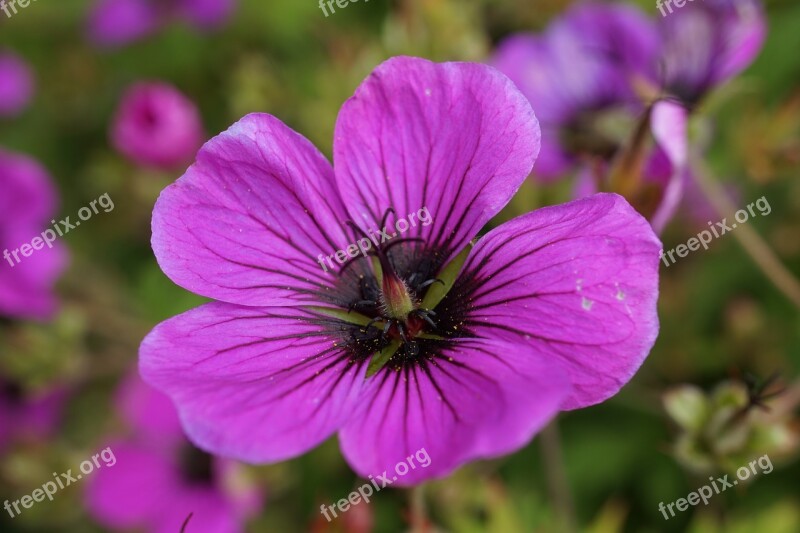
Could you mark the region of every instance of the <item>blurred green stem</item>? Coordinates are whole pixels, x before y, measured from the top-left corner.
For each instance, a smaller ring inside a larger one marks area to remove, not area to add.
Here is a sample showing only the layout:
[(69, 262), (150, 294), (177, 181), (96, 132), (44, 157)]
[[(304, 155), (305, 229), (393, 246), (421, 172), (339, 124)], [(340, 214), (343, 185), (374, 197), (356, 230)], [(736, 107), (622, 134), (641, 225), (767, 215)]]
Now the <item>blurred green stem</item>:
[[(761, 236), (748, 225), (740, 224), (733, 234), (748, 254), (756, 264), (770, 280), (796, 307), (800, 308), (800, 283), (784, 265)], [(735, 218), (736, 208), (729, 199), (722, 185), (713, 178), (710, 170), (700, 158), (695, 157), (693, 166), (695, 170), (694, 175), (697, 182), (707, 199), (718, 214), (724, 218)]]
[(540, 439), (549, 496), (553, 506), (556, 511), (559, 524), (559, 530), (568, 533), (574, 533), (578, 531), (575, 522), (574, 505), (568, 485), (564, 468), (563, 456), (561, 450), (560, 437), (557, 425), (557, 419), (553, 419), (541, 433)]
[(412, 488), (409, 495), (410, 499), (410, 513), (411, 531), (414, 533), (425, 533), (429, 531), (427, 514), (424, 495), (424, 484), (421, 484)]

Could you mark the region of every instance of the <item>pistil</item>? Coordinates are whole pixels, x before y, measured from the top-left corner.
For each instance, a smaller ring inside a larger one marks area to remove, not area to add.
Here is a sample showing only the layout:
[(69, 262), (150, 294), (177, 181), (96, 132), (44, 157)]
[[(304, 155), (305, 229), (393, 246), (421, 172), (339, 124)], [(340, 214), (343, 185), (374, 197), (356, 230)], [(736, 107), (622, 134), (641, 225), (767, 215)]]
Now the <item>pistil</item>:
[(401, 321), (405, 321), (411, 312), (415, 310), (416, 306), (406, 283), (390, 269), (384, 269), (382, 283), (381, 303), (386, 316)]

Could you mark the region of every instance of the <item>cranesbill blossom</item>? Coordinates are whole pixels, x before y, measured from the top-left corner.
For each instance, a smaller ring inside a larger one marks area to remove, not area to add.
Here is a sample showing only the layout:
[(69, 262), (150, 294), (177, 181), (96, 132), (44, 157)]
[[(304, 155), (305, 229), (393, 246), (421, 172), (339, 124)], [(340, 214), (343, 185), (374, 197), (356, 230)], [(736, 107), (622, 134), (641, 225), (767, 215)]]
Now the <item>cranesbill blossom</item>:
[[(672, 216), (681, 202), (689, 207), (690, 212), (709, 211), (709, 205), (694, 183), (688, 143), (687, 114), (695, 108), (709, 92), (738, 74), (752, 62), (760, 50), (766, 34), (765, 19), (758, 0), (710, 0), (690, 4), (661, 19), (659, 29), (662, 37), (661, 54), (659, 62), (661, 91), (679, 102), (662, 100), (653, 107), (653, 133), (664, 152), (672, 172), (670, 179), (661, 182), (664, 187), (657, 210), (651, 218), (654, 227), (659, 232)], [(652, 180), (653, 173), (645, 175), (644, 181), (654, 185), (653, 189), (658, 190), (658, 180)], [(705, 206), (700, 211), (696, 206)]]
[(22, 112), (28, 105), (34, 93), (34, 80), (32, 72), (26, 63), (17, 55), (8, 51), (0, 51), (0, 117), (13, 117)]
[[(670, 144), (685, 143), (685, 113), (672, 103), (660, 101), (650, 109), (643, 105), (641, 92), (656, 86), (659, 75), (658, 62), (661, 52), (661, 44), (655, 24), (633, 6), (587, 2), (579, 4), (554, 21), (543, 35), (515, 35), (501, 42), (491, 62), (514, 80), (538, 112), (543, 124), (542, 152), (533, 175), (542, 180), (558, 178), (577, 167), (579, 171), (576, 189), (579, 196), (603, 190), (621, 193), (660, 231), (673, 215), (681, 199), (685, 177), (685, 158), (673, 160), (675, 153)], [(651, 151), (648, 147), (650, 124), (658, 144)], [(617, 127), (608, 125), (627, 123), (636, 136)]]
[(760, 51), (766, 36), (766, 23), (761, 4), (758, 0), (705, 0), (687, 5), (666, 17), (661, 18), (659, 29), (663, 37), (663, 47), (661, 63), (665, 91), (678, 98), (690, 108), (695, 106), (707, 93), (738, 74), (752, 62)]
[[(57, 301), (52, 287), (65, 265), (66, 252), (59, 242), (54, 242), (51, 248), (43, 244), (40, 233), (50, 227), (52, 218), (56, 215), (58, 194), (46, 170), (32, 158), (0, 148), (0, 241), (0, 317), (27, 319), (47, 319), (55, 312)], [(39, 237), (38, 241), (32, 245), (33, 239)]]
[[(203, 449), (253, 462), (280, 461), (306, 452), (337, 432), (344, 458), (362, 476), (383, 474), (424, 446), (432, 461), (427, 468), (410, 468), (396, 483), (406, 485), (446, 475), (467, 461), (506, 454), (523, 447), (558, 410), (593, 405), (613, 395), (631, 378), (649, 352), (658, 331), (656, 308), (659, 243), (648, 223), (618, 195), (602, 194), (529, 213), (495, 228), (471, 246), (480, 229), (507, 204), (531, 171), (540, 143), (540, 128), (528, 101), (504, 75), (489, 66), (466, 63), (435, 63), (403, 56), (381, 64), (342, 107), (334, 130), (334, 168), (308, 140), (268, 114), (250, 114), (202, 147), (193, 166), (162, 193), (153, 211), (153, 249), (163, 271), (181, 286), (216, 300), (158, 325), (140, 348), (140, 370), (147, 381), (173, 397), (189, 437)], [(335, 272), (323, 271), (316, 259), (360, 238), (364, 245), (375, 227), (386, 233), (373, 236), (372, 257), (355, 257)], [(433, 223), (413, 226), (395, 239), (389, 232), (424, 206)]]
[[(677, 210), (683, 198), (689, 177), (687, 129), (687, 113), (684, 107), (671, 100), (659, 100), (647, 111), (635, 134), (625, 147), (609, 164), (601, 161), (584, 167), (576, 182), (576, 197), (587, 196), (601, 190), (612, 190), (622, 193), (638, 211), (647, 217), (656, 232), (661, 232)], [(652, 136), (654, 143), (651, 149), (646, 141)]]
[(513, 80), (534, 106), (543, 128), (542, 149), (533, 175), (542, 180), (552, 180), (560, 177), (580, 163), (589, 160), (609, 160), (619, 148), (618, 140), (606, 134), (598, 124), (604, 113), (614, 112), (641, 113), (643, 109), (634, 91), (637, 80), (654, 80), (659, 49), (658, 35), (654, 24), (637, 9), (631, 6), (618, 4), (584, 3), (572, 8), (559, 18), (542, 35), (518, 34), (507, 38), (499, 44), (490, 62)]
[(171, 169), (189, 162), (203, 141), (204, 134), (200, 114), (194, 103), (173, 86), (160, 82), (139, 82), (130, 87), (124, 94), (112, 123), (111, 137), (112, 143), (117, 150), (138, 164), (161, 169)]
[(117, 46), (124, 45), (150, 35), (171, 21), (183, 21), (202, 31), (212, 30), (224, 24), (231, 16), (236, 5), (236, 0), (99, 0), (90, 13), (88, 25), (89, 37), (94, 43), (104, 46)]
[(641, 175), (639, 198), (626, 195), (641, 212), (648, 214), (654, 227), (658, 232), (667, 223), (681, 202), (697, 215), (710, 211), (708, 201), (701, 195), (691, 176), (695, 171), (690, 164), (687, 121), (688, 115), (709, 92), (739, 73), (753, 61), (762, 46), (766, 31), (765, 19), (758, 0), (710, 0), (689, 4), (665, 17), (659, 18), (660, 51), (658, 58), (658, 82), (652, 89), (664, 96), (652, 106), (652, 114), (648, 116), (657, 145)]
[(129, 435), (113, 439), (107, 443), (116, 460), (113, 465), (96, 470), (87, 480), (86, 505), (92, 517), (104, 526), (115, 530), (136, 528), (157, 533), (176, 533), (191, 514), (186, 530), (210, 533), (243, 533), (245, 519), (258, 510), (262, 498), (261, 491), (242, 476), (241, 467), (231, 461), (213, 457), (192, 446), (183, 436), (177, 414), (169, 399), (133, 375), (124, 381), (117, 395), (116, 406), (128, 426)]

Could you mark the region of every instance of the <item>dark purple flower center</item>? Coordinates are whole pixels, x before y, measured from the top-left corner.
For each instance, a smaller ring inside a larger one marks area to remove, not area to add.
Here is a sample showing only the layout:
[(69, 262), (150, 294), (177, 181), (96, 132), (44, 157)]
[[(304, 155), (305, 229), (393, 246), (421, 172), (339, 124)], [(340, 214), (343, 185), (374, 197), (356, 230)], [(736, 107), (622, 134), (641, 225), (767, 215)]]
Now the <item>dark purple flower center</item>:
[(365, 326), (337, 321), (335, 334), (341, 339), (337, 344), (345, 347), (353, 363), (368, 361), (376, 354), (390, 349), (392, 345), (399, 346), (385, 365), (390, 369), (398, 370), (408, 365), (422, 364), (435, 358), (453, 337), (472, 336), (462, 328), (469, 298), (456, 284), (432, 310), (421, 305), (428, 290), (439, 281), (435, 277), (443, 265), (443, 258), (450, 255), (433, 250), (414, 238), (402, 242), (396, 241), (378, 252), (380, 268), (375, 270), (372, 262), (362, 257), (355, 259), (342, 270), (331, 301), (340, 307), (368, 318), (369, 322)]
[(214, 480), (211, 455), (197, 448), (190, 444), (186, 444), (181, 450), (179, 457), (180, 463), (180, 469), (183, 480), (190, 484), (211, 484)]
[(2, 383), (2, 396), (6, 401), (12, 405), (18, 405), (22, 404), (24, 397), (24, 392), (22, 387), (18, 383), (10, 381), (6, 381)]
[(704, 97), (712, 89), (712, 84), (710, 80), (706, 80), (699, 83), (694, 83), (687, 81), (678, 80), (668, 85), (666, 91), (670, 94), (676, 97), (687, 109), (692, 110), (696, 108)]
[(159, 123), (159, 118), (155, 110), (149, 105), (147, 105), (142, 108), (140, 118), (143, 128), (149, 130), (156, 130)]

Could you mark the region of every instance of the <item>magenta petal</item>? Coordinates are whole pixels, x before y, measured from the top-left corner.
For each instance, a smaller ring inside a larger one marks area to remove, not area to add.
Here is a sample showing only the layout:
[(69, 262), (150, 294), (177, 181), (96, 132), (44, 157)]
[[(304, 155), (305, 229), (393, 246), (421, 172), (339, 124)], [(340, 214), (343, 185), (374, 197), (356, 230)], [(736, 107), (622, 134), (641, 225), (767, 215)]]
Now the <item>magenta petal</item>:
[(68, 391), (60, 387), (42, 391), (20, 397), (21, 393), (10, 383), (0, 379), (0, 450), (12, 440), (34, 440), (45, 439), (55, 433), (61, 420), (64, 406), (68, 398)]
[(390, 478), (399, 473), (394, 467), (423, 448), (431, 460), (428, 467), (416, 460), (406, 475), (396, 476), (396, 485), (413, 485), (426, 479), (445, 476), (467, 461), (510, 453), (525, 445), (558, 411), (570, 391), (568, 380), (559, 366), (543, 359), (528, 346), (485, 339), (459, 339), (444, 350), (433, 364), (407, 367), (401, 372), (385, 370), (368, 380), (358, 409), (340, 432), (341, 449), (349, 464), (363, 477), (382, 475), (386, 470)]
[[(41, 234), (51, 226), (50, 219), (57, 214), (57, 192), (47, 171), (36, 161), (26, 156), (6, 151), (0, 148), (0, 248), (0, 312), (0, 316), (40, 319), (47, 319), (55, 312), (57, 301), (52, 287), (66, 264), (66, 251), (59, 241), (55, 241), (50, 248), (44, 244)], [(33, 239), (39, 237), (35, 244), (42, 249), (30, 251), (26, 258), (20, 249), (25, 245), (31, 248)], [(19, 262), (12, 258), (16, 252)]]
[(208, 30), (216, 28), (224, 24), (231, 16), (236, 6), (236, 0), (180, 0), (179, 9), (181, 16), (199, 28), (204, 30)]
[[(718, 67), (715, 73), (714, 82), (721, 83), (733, 77), (749, 66), (758, 55), (761, 50), (767, 35), (767, 28), (766, 19), (759, 1), (755, 0), (730, 0), (730, 5), (725, 6), (729, 12), (724, 27), (726, 31), (723, 35), (724, 45), (721, 56), (718, 60)], [(718, 4), (721, 0), (716, 0)]]
[(548, 125), (565, 125), (581, 114), (613, 105), (627, 105), (636, 100), (631, 89), (631, 80), (638, 75), (652, 79), (659, 49), (659, 40), (653, 24), (639, 9), (623, 4), (596, 2), (578, 3), (558, 19), (541, 35), (518, 34), (503, 40), (498, 46), (491, 63), (508, 75), (528, 98), (542, 123)]
[(142, 165), (165, 170), (170, 170), (190, 162), (203, 142), (204, 133), (200, 114), (195, 104), (175, 87), (164, 82), (139, 82), (128, 88), (122, 98), (113, 121), (110, 135), (112, 143), (117, 150), (133, 161)]
[(704, 0), (687, 6), (662, 19), (661, 27), (665, 42), (663, 62), (669, 88), (674, 93), (692, 105), (709, 90), (738, 74), (752, 62), (760, 51), (766, 36), (766, 22), (759, 0)]
[(122, 383), (117, 393), (116, 401), (118, 409), (122, 414), (130, 428), (149, 443), (164, 449), (169, 449), (181, 442), (185, 442), (185, 437), (175, 407), (167, 396), (142, 381), (138, 373), (131, 373)]
[(147, 0), (100, 0), (90, 13), (88, 24), (88, 32), (90, 40), (101, 46), (120, 46), (139, 39), (154, 31), (161, 22), (157, 11), (156, 4)]
[(598, 403), (615, 394), (633, 375), (650, 351), (658, 332), (657, 302), (660, 242), (645, 219), (620, 196), (613, 194), (597, 194), (565, 204), (540, 209), (499, 226), (479, 241), (473, 250), (453, 290), (457, 293), (474, 287), (466, 326), (482, 337), (504, 338), (516, 342), (527, 342), (541, 357), (565, 367), (575, 390), (566, 403), (566, 408), (572, 409)]
[[(69, 261), (65, 246), (60, 243), (54, 243), (52, 249), (44, 248), (11, 269), (7, 261), (0, 265), (0, 316), (4, 316), (41, 321), (51, 320), (58, 309), (58, 300), (53, 286)], [(17, 231), (12, 234), (13, 249), (26, 242), (30, 243), (30, 239), (41, 234), (37, 232), (23, 235)]]
[(408, 236), (424, 238), (431, 247), (441, 249), (445, 255), (457, 252), (508, 202), (530, 172), (539, 150), (540, 129), (530, 105), (509, 79), (491, 67), (467, 63), (433, 63), (419, 58), (397, 57), (384, 62), (367, 78), (341, 109), (335, 130), (334, 151), (336, 178), (343, 197), (347, 198), (350, 215), (366, 229), (376, 227), (387, 208), (393, 207), (400, 218), (426, 207), (434, 220), (427, 226), (418, 226)]
[(120, 441), (109, 445), (117, 462), (112, 466), (104, 465), (87, 477), (86, 504), (89, 511), (95, 520), (107, 527), (114, 528), (124, 528), (141, 527), (149, 525), (172, 505), (172, 500), (179, 487), (179, 482), (177, 466), (166, 456), (143, 447)]
[[(499, 44), (490, 63), (509, 77), (530, 101), (535, 109), (538, 118), (545, 124), (562, 124), (572, 119), (583, 107), (595, 103), (590, 90), (601, 85), (594, 80), (600, 81), (591, 74), (597, 74), (598, 65), (582, 55), (574, 53), (575, 40), (573, 35), (570, 46), (571, 54), (566, 51), (559, 53), (544, 35), (539, 36), (524, 34), (518, 34), (507, 38)], [(571, 61), (579, 60), (586, 63), (585, 68), (573, 77), (567, 77), (562, 60), (571, 55)]]
[(32, 397), (18, 410), (14, 424), (15, 430), (21, 434), (34, 437), (43, 438), (55, 433), (61, 421), (65, 405), (68, 399), (68, 390), (57, 387), (50, 390), (40, 392)]
[(13, 53), (0, 50), (0, 117), (7, 116), (16, 116), (26, 108), (33, 96), (34, 90), (34, 78), (30, 68), (20, 57)]
[(597, 168), (587, 165), (582, 165), (578, 171), (572, 190), (572, 197), (578, 199), (594, 195), (598, 192), (598, 180), (596, 176), (598, 172), (606, 173), (607, 169), (606, 165)]
[[(623, 79), (633, 75), (643, 76), (651, 79), (655, 79), (661, 43), (655, 23), (638, 7), (627, 3), (615, 2), (588, 1), (574, 4), (554, 26), (565, 25), (572, 34), (575, 41), (579, 41), (584, 53), (594, 55), (618, 69), (618, 76)], [(565, 72), (561, 76), (570, 77), (573, 73)], [(627, 90), (623, 89), (622, 94), (634, 95)], [(609, 82), (602, 79), (601, 84)]]
[(329, 255), (354, 239), (342, 231), (347, 217), (335, 186), (331, 165), (307, 140), (273, 117), (265, 114), (250, 114), (207, 143), (198, 153), (197, 160), (182, 177), (163, 191), (154, 208), (152, 224), (152, 246), (162, 270), (176, 283), (193, 292), (219, 300), (246, 305), (292, 305), (299, 301), (320, 302), (318, 292), (326, 290), (337, 279), (323, 269), (317, 261), (318, 254)]
[(5, 150), (0, 146), (0, 186), (3, 193), (0, 197), (0, 223), (6, 232), (11, 228), (36, 225), (49, 226), (51, 218), (55, 216), (59, 204), (58, 193), (51, 177), (45, 168), (36, 160), (26, 155)]
[(654, 105), (652, 113), (652, 129), (655, 140), (669, 159), (671, 170), (671, 175), (663, 193), (662, 200), (652, 218), (651, 223), (656, 233), (660, 233), (675, 213), (682, 198), (688, 163), (688, 133), (687, 128), (688, 114), (685, 108), (672, 101), (662, 100)]
[(185, 429), (191, 440), (204, 450), (250, 462), (278, 461), (298, 455), (316, 446), (338, 429), (353, 408), (364, 377), (365, 365), (354, 368), (349, 361), (349, 355), (337, 346), (335, 333), (339, 327), (329, 319), (315, 319), (310, 312), (294, 308), (252, 308), (220, 303), (210, 303), (160, 324), (144, 340), (140, 350), (140, 369), (145, 380), (166, 393), (176, 402)]
[(662, 100), (655, 104), (652, 111), (652, 130), (656, 141), (665, 152), (674, 166), (680, 168), (685, 168), (688, 162), (688, 135), (687, 128), (688, 114), (684, 107), (672, 101)]
[(194, 531), (201, 533), (243, 533), (245, 530), (231, 504), (220, 491), (212, 487), (183, 487), (170, 497), (170, 505), (157, 520), (151, 531), (155, 533), (173, 533), (180, 532), (183, 524), (191, 513), (192, 514), (185, 531), (190, 533)]

